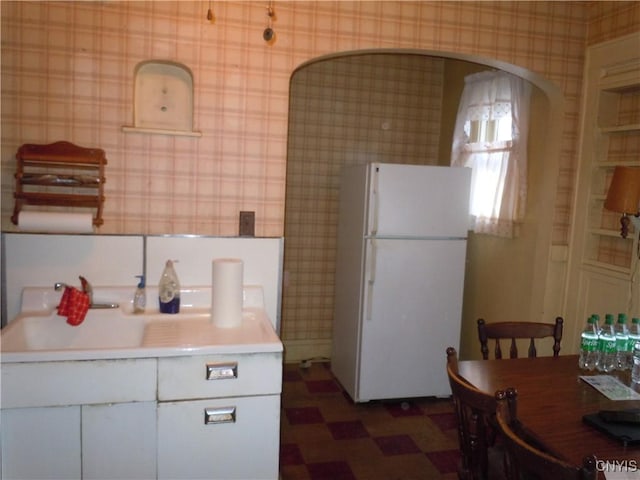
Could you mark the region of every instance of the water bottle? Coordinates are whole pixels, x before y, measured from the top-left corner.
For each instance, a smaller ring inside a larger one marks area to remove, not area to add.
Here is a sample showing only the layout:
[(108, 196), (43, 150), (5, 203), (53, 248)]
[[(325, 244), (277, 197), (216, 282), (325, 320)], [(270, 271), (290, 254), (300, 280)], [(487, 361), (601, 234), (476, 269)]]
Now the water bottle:
[(632, 343), (632, 353), (631, 378), (634, 383), (640, 383), (640, 318), (634, 317), (632, 320), (631, 327), (629, 333), (630, 343)]
[[(586, 326), (581, 335), (581, 341), (579, 363), (579, 368), (587, 370), (595, 370), (599, 355), (598, 346), (598, 333), (597, 318), (593, 315), (588, 318)], [(638, 373), (640, 379), (640, 344), (639, 347), (639, 362)]]
[(598, 342), (599, 344), (600, 355), (597, 365), (597, 369), (602, 372), (608, 373), (614, 370), (616, 366), (616, 337), (615, 333), (613, 315), (607, 314), (605, 317), (605, 323), (601, 329)]
[(596, 331), (599, 337), (602, 329), (602, 327), (600, 324), (600, 316), (597, 314), (592, 314), (593, 319), (594, 317), (595, 323)]
[(620, 313), (615, 327), (616, 345), (616, 368), (621, 371), (626, 370), (630, 368), (631, 352), (629, 346), (629, 340), (626, 314)]

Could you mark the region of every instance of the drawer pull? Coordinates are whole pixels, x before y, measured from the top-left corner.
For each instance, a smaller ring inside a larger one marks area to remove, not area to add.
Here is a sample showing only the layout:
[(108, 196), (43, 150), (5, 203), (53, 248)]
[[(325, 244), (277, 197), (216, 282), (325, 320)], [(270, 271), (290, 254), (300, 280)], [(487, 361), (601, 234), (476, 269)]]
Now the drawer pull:
[(237, 378), (238, 374), (238, 366), (237, 362), (233, 362), (229, 363), (206, 364), (206, 380), (218, 380), (233, 379)]
[(231, 406), (228, 407), (205, 408), (204, 413), (204, 424), (207, 425), (212, 424), (231, 423), (235, 423), (236, 417), (236, 406)]

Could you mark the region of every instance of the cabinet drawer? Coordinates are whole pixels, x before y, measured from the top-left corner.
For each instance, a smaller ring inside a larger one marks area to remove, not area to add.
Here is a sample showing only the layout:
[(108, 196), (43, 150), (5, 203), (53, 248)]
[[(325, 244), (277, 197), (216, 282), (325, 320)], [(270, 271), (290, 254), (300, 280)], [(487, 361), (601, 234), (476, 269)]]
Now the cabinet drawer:
[(260, 354), (222, 355), (159, 358), (158, 363), (158, 399), (161, 401), (200, 398), (274, 394), (280, 394), (282, 383), (282, 353), (261, 353)]
[[(280, 406), (280, 395), (270, 395), (236, 398), (231, 398), (176, 402), (160, 402), (158, 407), (158, 480), (188, 479), (244, 480), (251, 479), (277, 480), (278, 476)], [(223, 414), (212, 422), (205, 423), (205, 418), (215, 415), (216, 411), (224, 412), (233, 411), (233, 416)]]
[(11, 363), (4, 363), (0, 369), (2, 389), (1, 402), (2, 408), (21, 407), (57, 406), (84, 404), (118, 403), (155, 400), (156, 392), (156, 359), (118, 359), (111, 360)]

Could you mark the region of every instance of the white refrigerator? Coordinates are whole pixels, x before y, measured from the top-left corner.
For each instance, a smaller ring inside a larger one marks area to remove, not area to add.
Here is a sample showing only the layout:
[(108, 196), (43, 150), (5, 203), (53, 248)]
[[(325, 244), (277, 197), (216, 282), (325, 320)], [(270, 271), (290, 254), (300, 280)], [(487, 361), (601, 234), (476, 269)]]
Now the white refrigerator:
[(355, 402), (428, 396), (446, 396), (450, 394), (446, 370), (446, 347), (451, 346), (459, 349), (469, 210), (471, 170), (467, 168), (373, 163), (366, 165), (345, 168), (341, 177), (337, 243), (335, 294), (331, 365), (332, 372)]

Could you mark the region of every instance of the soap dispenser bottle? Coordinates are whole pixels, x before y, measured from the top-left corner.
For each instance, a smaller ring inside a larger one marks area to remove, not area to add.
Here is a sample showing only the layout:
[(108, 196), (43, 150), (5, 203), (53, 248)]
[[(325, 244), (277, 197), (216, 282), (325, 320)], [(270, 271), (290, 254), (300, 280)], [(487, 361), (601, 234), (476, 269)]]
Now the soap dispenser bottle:
[(140, 279), (136, 289), (134, 296), (133, 303), (133, 314), (139, 314), (144, 313), (146, 305), (145, 279), (144, 275), (139, 275), (135, 276)]
[(175, 314), (179, 313), (180, 305), (180, 286), (178, 278), (174, 268), (172, 260), (167, 260), (165, 267), (162, 274), (158, 285), (159, 295), (159, 309), (161, 313)]

